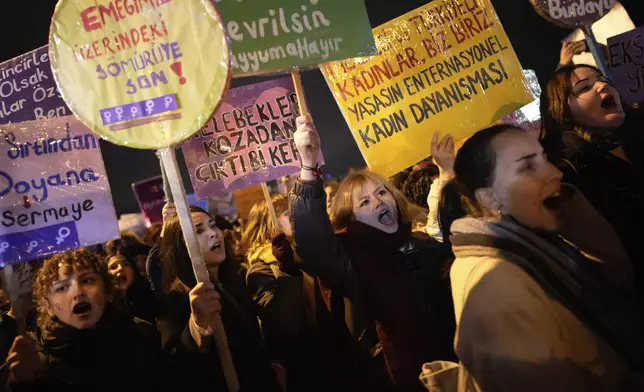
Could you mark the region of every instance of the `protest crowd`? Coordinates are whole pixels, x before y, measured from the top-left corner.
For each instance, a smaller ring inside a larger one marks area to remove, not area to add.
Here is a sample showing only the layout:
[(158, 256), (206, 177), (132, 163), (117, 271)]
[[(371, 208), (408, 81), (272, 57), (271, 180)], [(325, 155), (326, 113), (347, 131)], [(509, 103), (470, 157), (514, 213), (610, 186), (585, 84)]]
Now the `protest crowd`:
[[(115, 239), (79, 246), (88, 233), (65, 226), (66, 206), (43, 218), (57, 223), (58, 244), (74, 238), (75, 244), (26, 261), (3, 259), (0, 324), (0, 387), (7, 391), (168, 391), (200, 389), (221, 392), (374, 391), (378, 392), (573, 391), (644, 391), (644, 256), (641, 246), (644, 221), (644, 109), (623, 95), (599, 66), (573, 63), (572, 57), (589, 49), (581, 41), (562, 43), (560, 63), (541, 87), (539, 132), (527, 132), (523, 123), (496, 118), (463, 134), (426, 120), (452, 107), (423, 104), (423, 122), (411, 110), (423, 131), (419, 141), (429, 153), (392, 172), (364, 152), (411, 133), (411, 116), (400, 111), (378, 123), (350, 102), (345, 104), (360, 130), (354, 134), (368, 167), (350, 170), (336, 182), (323, 174), (323, 145), (318, 132), (325, 133), (279, 81), (269, 87), (282, 90), (265, 107), (272, 125), (254, 127), (248, 110), (229, 110), (188, 141), (182, 150), (198, 198), (209, 197), (214, 179), (233, 182), (232, 170), (250, 186), (267, 181), (249, 179), (269, 166), (296, 166), (297, 174), (279, 175), (278, 186), (254, 201), (244, 216), (233, 216), (210, 205), (189, 205), (169, 195), (167, 165), (159, 182), (167, 191), (158, 219), (143, 232), (121, 231)], [(495, 36), (497, 47), (486, 56), (507, 56), (468, 78), (468, 92), (447, 100), (480, 99), (516, 75), (503, 37)], [(56, 196), (59, 189), (52, 177), (42, 179), (41, 197), (18, 199), (25, 204), (3, 215), (0, 239), (8, 241), (23, 226), (37, 222), (41, 215), (18, 215), (22, 211)], [(37, 155), (37, 145), (23, 142), (17, 128), (6, 128), (11, 162)], [(98, 184), (105, 171), (91, 165), (76, 175), (76, 186)], [(64, 154), (63, 143), (78, 131), (67, 118), (57, 146), (44, 154)], [(74, 148), (99, 155), (94, 137), (87, 130)], [(99, 202), (78, 202), (76, 223), (97, 211)], [(338, 68), (323, 70), (332, 90), (341, 83)], [(316, 8), (309, 30), (331, 23)], [(94, 230), (110, 230), (110, 223), (100, 219)], [(195, 262), (195, 246), (203, 256), (202, 271)], [(478, 28), (495, 24), (484, 13)], [(193, 158), (204, 151), (217, 162)], [(132, 13), (141, 12), (144, 2), (138, 2)], [(17, 178), (10, 185), (20, 194)], [(406, 67), (414, 68), (413, 52)], [(0, 255), (9, 247), (2, 241)]]

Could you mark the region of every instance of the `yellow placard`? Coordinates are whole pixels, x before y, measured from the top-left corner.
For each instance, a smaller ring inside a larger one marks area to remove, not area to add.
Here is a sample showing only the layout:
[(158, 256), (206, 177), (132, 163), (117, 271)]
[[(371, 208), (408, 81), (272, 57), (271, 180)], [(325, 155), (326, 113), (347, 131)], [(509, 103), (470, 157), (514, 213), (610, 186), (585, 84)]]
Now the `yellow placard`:
[(220, 102), (228, 87), (231, 75), (230, 56), (225, 30), (211, 0), (60, 0), (56, 7), (50, 31), (50, 57), (55, 80), (65, 101), (72, 111), (87, 127), (113, 143), (134, 148), (159, 148), (172, 146), (186, 139), (203, 127)]
[(430, 142), (433, 131), (450, 132), (457, 140), (469, 135), (533, 100), (522, 73), (522, 68), (493, 7), (489, 0), (437, 0), (373, 29), (380, 55), (329, 63), (321, 67), (328, 84), (370, 169), (386, 176), (390, 176), (430, 156)]

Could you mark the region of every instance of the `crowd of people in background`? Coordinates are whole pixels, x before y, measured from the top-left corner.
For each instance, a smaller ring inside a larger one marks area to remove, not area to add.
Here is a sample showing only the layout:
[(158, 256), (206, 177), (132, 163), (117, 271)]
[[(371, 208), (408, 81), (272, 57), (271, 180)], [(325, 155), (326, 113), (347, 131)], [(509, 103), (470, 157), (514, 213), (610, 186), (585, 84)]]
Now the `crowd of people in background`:
[(204, 282), (196, 278), (175, 207), (170, 202), (164, 206), (162, 223), (152, 225), (142, 238), (128, 232), (100, 247), (64, 252), (28, 267), (37, 269), (32, 290), (5, 305), (0, 324), (0, 381), (7, 391), (110, 390), (116, 388), (159, 390), (193, 386), (221, 392), (229, 390), (215, 341), (214, 320), (220, 317), (242, 391), (426, 391), (419, 377), (425, 364), (442, 361), (454, 363), (462, 391), (644, 391), (644, 345), (643, 338), (644, 269), (640, 242), (644, 223), (642, 159), (644, 132), (640, 107), (625, 107), (612, 83), (593, 66), (562, 64), (545, 87), (541, 98), (542, 132), (538, 139), (514, 125), (495, 125), (473, 134), (457, 149), (449, 133), (428, 138), (433, 156), (388, 180), (369, 170), (352, 171), (340, 182), (323, 182), (318, 169), (320, 138), (310, 117), (298, 117), (295, 139), (303, 169), (286, 194), (273, 195), (271, 202), (278, 220), (274, 223), (266, 201), (255, 204), (246, 219), (234, 223), (194, 206), (190, 210), (198, 243), (211, 279)]

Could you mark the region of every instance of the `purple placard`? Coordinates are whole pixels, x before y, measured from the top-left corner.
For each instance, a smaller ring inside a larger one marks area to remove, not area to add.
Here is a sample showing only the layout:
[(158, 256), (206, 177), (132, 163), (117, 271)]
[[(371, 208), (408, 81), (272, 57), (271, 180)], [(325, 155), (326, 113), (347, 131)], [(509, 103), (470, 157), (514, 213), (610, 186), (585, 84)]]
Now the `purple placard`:
[(103, 124), (106, 125), (142, 118), (148, 117), (170, 111), (178, 110), (178, 105), (175, 94), (166, 95), (146, 100), (100, 110), (100, 114)]
[(71, 115), (72, 113), (61, 98), (53, 77), (49, 61), (48, 46), (42, 47), (0, 64), (0, 124), (28, 121)]
[(165, 202), (165, 195), (163, 187), (163, 180), (161, 176), (148, 179), (132, 184), (132, 187), (142, 212), (145, 216), (149, 223), (162, 222), (162, 209)]
[[(215, 195), (219, 195), (294, 173), (300, 170), (299, 157), (293, 141), (293, 134), (296, 130), (297, 102), (291, 77), (287, 77), (245, 86), (229, 90), (224, 101), (202, 130), (181, 146), (196, 195), (199, 200)], [(324, 163), (321, 155), (320, 162)]]
[(53, 119), (0, 125), (0, 249), (4, 246), (5, 251), (0, 259), (1, 263), (20, 263), (51, 255), (60, 251), (99, 244), (119, 237), (118, 225), (98, 141), (94, 134), (72, 116)]
[(24, 232), (19, 232), (0, 236), (0, 267), (10, 264), (42, 257), (60, 252), (79, 248), (80, 244), (75, 222), (71, 221)]
[(628, 104), (634, 104), (644, 102), (644, 26), (638, 28), (616, 36), (609, 38), (607, 43), (609, 63), (613, 80), (624, 102)]

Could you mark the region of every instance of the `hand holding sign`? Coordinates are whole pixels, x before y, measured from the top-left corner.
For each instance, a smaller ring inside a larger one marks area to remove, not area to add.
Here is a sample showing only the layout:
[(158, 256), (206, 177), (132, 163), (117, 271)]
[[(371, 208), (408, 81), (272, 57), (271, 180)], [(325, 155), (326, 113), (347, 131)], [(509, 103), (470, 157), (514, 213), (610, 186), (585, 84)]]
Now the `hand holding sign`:
[(300, 177), (305, 181), (312, 181), (316, 179), (316, 174), (310, 169), (317, 168), (320, 150), (320, 140), (319, 135), (309, 116), (301, 116), (296, 119), (297, 129), (294, 135), (294, 141), (301, 158), (302, 168)]
[(320, 138), (310, 116), (301, 116), (296, 119), (297, 130), (294, 135), (295, 144), (300, 154), (301, 160), (303, 165), (313, 167), (317, 165), (319, 156), (320, 146)]

